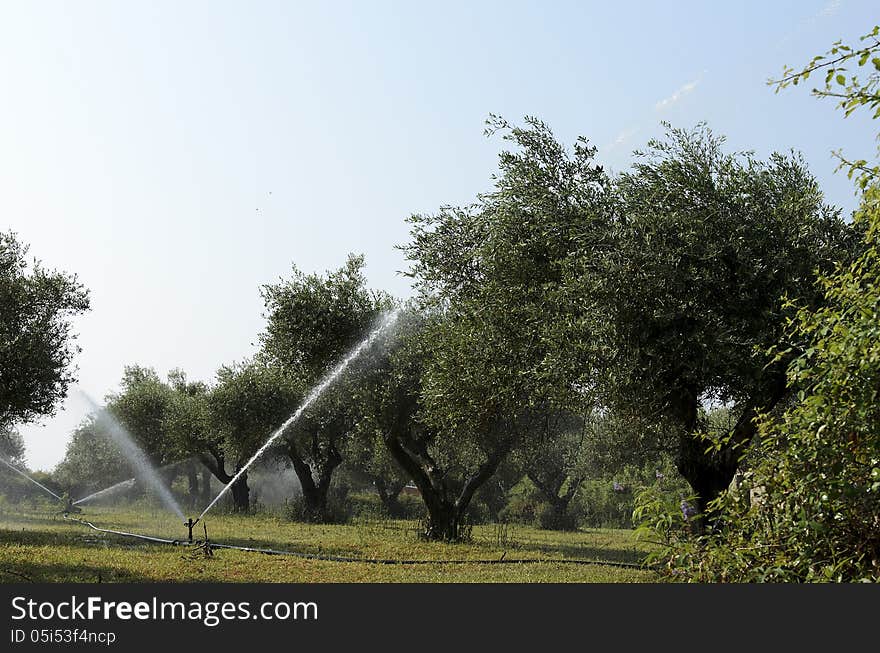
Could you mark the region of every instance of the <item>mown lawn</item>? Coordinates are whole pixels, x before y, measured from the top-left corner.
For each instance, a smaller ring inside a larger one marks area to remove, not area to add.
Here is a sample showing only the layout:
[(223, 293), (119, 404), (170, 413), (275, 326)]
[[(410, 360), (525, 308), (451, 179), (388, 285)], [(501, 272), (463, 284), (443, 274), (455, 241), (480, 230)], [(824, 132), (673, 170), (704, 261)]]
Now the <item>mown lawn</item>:
[[(552, 560), (583, 559), (611, 562), (639, 563), (649, 547), (635, 540), (632, 530), (588, 529), (570, 533), (553, 532), (513, 525), (505, 531), (496, 526), (475, 526), (472, 541), (464, 544), (427, 543), (416, 537), (416, 522), (373, 519), (342, 525), (315, 525), (288, 521), (272, 515), (208, 515), (206, 522), (210, 541), (312, 554), (368, 559), (421, 560), (456, 560), (465, 562), (396, 565), (361, 562), (335, 562), (215, 548), (211, 557), (184, 545), (149, 544), (136, 539), (101, 533), (47, 511), (18, 512), (9, 508), (0, 514), (0, 582), (165, 582), (169, 581), (262, 582), (652, 582), (657, 578), (652, 571), (599, 564), (579, 565)], [(176, 519), (158, 511), (90, 509), (79, 516), (99, 527), (169, 538), (186, 538), (186, 530)], [(480, 564), (478, 560), (536, 560), (520, 564)], [(199, 523), (197, 537), (205, 538)]]

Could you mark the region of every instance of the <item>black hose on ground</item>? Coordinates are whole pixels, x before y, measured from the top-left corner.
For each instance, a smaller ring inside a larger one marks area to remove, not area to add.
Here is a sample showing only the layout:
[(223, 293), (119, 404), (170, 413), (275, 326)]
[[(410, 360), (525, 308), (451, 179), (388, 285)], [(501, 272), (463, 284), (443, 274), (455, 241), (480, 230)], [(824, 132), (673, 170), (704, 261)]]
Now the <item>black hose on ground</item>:
[[(225, 549), (259, 553), (267, 555), (291, 556), (305, 559), (336, 562), (387, 565), (471, 564), (482, 565), (521, 564), (559, 564), (596, 565), (645, 570), (652, 570), (650, 566), (626, 562), (591, 559), (567, 558), (548, 558), (542, 559), (532, 558), (470, 559), (401, 559), (361, 558), (307, 553), (211, 542), (210, 546), (214, 549)], [(192, 543), (182, 540), (162, 538), (98, 527), (85, 520), (65, 515), (65, 519), (77, 522), (99, 532), (144, 540), (153, 543), (185, 546), (204, 544), (198, 540)]]

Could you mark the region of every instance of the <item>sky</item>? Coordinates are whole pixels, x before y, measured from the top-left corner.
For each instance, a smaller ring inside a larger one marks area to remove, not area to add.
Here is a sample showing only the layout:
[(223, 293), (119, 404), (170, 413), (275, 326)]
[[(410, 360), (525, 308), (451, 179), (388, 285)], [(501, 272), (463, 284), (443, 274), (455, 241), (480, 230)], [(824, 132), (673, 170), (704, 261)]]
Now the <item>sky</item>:
[(192, 378), (210, 380), (219, 366), (254, 354), (264, 322), (260, 286), (290, 274), (292, 264), (307, 272), (321, 272), (341, 266), (350, 251), (365, 254), (369, 284), (405, 298), (411, 292), (399, 246), (408, 240), (407, 216), (472, 201), (477, 193), (489, 190), (503, 140), (482, 134), (490, 112), (516, 122), (537, 115), (568, 145), (582, 135), (599, 148), (598, 160), (614, 172), (627, 169), (634, 151), (662, 132), (661, 120), (683, 128), (705, 120), (715, 132), (726, 135), (731, 150), (752, 150), (760, 157), (794, 148), (802, 152), (830, 202), (849, 212), (857, 205), (851, 182), (835, 171), (832, 149), (868, 159), (875, 151), (872, 127), (860, 116), (847, 118), (800, 86), (777, 94), (766, 83), (788, 65), (804, 64), (840, 38), (853, 42), (880, 20), (876, 2), (851, 0), (704, 2), (296, 2), (81, 2), (0, 2), (0, 230), (13, 230), (45, 266), (73, 273), (90, 291), (92, 310), (75, 319), (77, 382), (55, 416), (21, 428), (31, 469), (50, 469), (62, 459), (71, 431), (90, 410), (80, 391), (100, 399), (117, 388), (126, 364), (150, 365), (163, 375), (179, 366)]

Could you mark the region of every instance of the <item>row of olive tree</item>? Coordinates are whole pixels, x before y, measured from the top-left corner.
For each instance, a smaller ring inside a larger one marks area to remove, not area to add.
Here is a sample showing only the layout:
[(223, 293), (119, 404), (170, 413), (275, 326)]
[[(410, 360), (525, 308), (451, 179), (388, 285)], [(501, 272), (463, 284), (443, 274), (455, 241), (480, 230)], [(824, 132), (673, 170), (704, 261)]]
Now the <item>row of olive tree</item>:
[[(775, 154), (764, 162), (747, 153), (725, 153), (722, 140), (702, 125), (692, 130), (668, 129), (664, 140), (652, 141), (631, 170), (613, 178), (595, 161), (596, 150), (582, 139), (569, 152), (542, 122), (530, 118), (523, 128), (493, 117), (489, 124), (516, 147), (502, 153), (494, 187), (469, 206), (411, 218), (412, 238), (404, 247), (419, 295), (372, 355), (361, 360), (293, 425), (269, 454), (288, 461), (299, 478), (308, 515), (324, 520), (333, 473), (346, 460), (367, 470), (389, 506), (407, 478), (417, 485), (427, 510), (427, 536), (456, 540), (472, 499), (505, 462), (517, 462), (566, 524), (565, 509), (584, 477), (596, 444), (613, 432), (621, 449), (640, 439), (653, 440), (649, 449), (673, 451), (679, 470), (697, 495), (700, 512), (731, 483), (742, 452), (755, 435), (755, 416), (773, 409), (791, 392), (784, 373), (796, 350), (781, 358), (772, 355), (793, 312), (782, 300), (784, 296), (814, 308), (823, 300), (815, 280), (855, 253), (859, 232), (827, 204), (800, 156)], [(366, 288), (362, 257), (350, 257), (343, 268), (323, 276), (293, 271), (291, 278), (263, 287), (267, 324), (254, 360), (222, 368), (213, 384), (190, 383), (178, 372), (164, 383), (152, 372), (132, 367), (109, 404), (160, 465), (195, 455), (225, 484), (317, 383), (394, 303), (389, 296)], [(715, 436), (711, 449), (703, 438), (707, 402), (723, 402), (734, 416), (729, 433)], [(243, 475), (232, 494), (239, 509), (248, 506), (247, 478)]]
[[(269, 320), (260, 351), (253, 359), (220, 367), (212, 383), (191, 382), (181, 370), (172, 371), (165, 381), (152, 369), (135, 366), (127, 367), (118, 391), (107, 397), (107, 408), (126, 427), (157, 468), (169, 467), (167, 481), (182, 471), (190, 476), (190, 492), (204, 500), (208, 482), (194, 478), (196, 466), (172, 464), (189, 460), (199, 462), (219, 482), (227, 485), (275, 430), (279, 427), (327, 372), (358, 341), (392, 301), (386, 295), (369, 291), (362, 273), (363, 257), (351, 256), (344, 267), (325, 276), (303, 274), (295, 269), (290, 279), (263, 289)], [(356, 398), (362, 391), (353, 381), (357, 375), (350, 372), (306, 412), (267, 454), (291, 464), (300, 482), (308, 517), (318, 520), (326, 518), (330, 482), (346, 451), (352, 451), (352, 458), (380, 460), (369, 445), (352, 445), (354, 432), (364, 432)], [(55, 474), (80, 493), (124, 479), (131, 472), (96, 420), (87, 420), (75, 433)], [(236, 509), (246, 511), (250, 505), (248, 478), (245, 472), (230, 489)], [(386, 479), (401, 487), (396, 470), (372, 474), (381, 484)], [(386, 499), (393, 503), (400, 488)]]
[[(529, 118), (525, 127), (513, 127), (497, 117), (490, 124), (516, 145), (516, 151), (502, 153), (494, 190), (478, 197), (474, 205), (413, 218), (413, 237), (406, 249), (424, 306), (436, 314), (429, 326), (431, 351), (422, 380), (423, 422), (431, 423), (446, 439), (462, 435), (466, 445), (482, 447), (482, 469), (489, 474), (502, 458), (564, 409), (580, 414), (635, 415), (674, 449), (677, 466), (696, 494), (700, 512), (732, 482), (742, 452), (754, 438), (756, 415), (771, 410), (791, 392), (784, 372), (796, 349), (779, 358), (770, 351), (782, 342), (786, 323), (794, 315), (784, 297), (814, 308), (824, 299), (815, 281), (857, 251), (859, 230), (825, 203), (818, 185), (798, 154), (774, 154), (764, 162), (747, 153), (725, 153), (722, 140), (702, 125), (692, 130), (667, 129), (666, 138), (650, 142), (631, 170), (612, 178), (594, 161), (596, 150), (581, 139), (569, 153), (542, 122)], [(705, 405), (723, 402), (737, 418), (728, 433), (705, 442)]]
[[(827, 301), (815, 281), (858, 256), (861, 230), (824, 203), (821, 191), (798, 154), (775, 154), (763, 161), (748, 153), (726, 153), (723, 141), (702, 124), (689, 131), (668, 127), (664, 138), (650, 142), (629, 171), (610, 176), (596, 160), (597, 150), (583, 139), (567, 150), (543, 123), (529, 117), (521, 128), (492, 116), (488, 132), (500, 132), (514, 148), (501, 153), (493, 187), (469, 205), (411, 217), (411, 239), (403, 248), (419, 295), (371, 355), (361, 359), (291, 426), (268, 455), (289, 462), (299, 478), (308, 517), (325, 520), (330, 485), (343, 460), (363, 468), (390, 507), (405, 480), (415, 482), (427, 509), (427, 536), (438, 539), (457, 539), (472, 499), (505, 465), (516, 463), (557, 511), (559, 524), (599, 445), (611, 438), (631, 457), (630, 443), (649, 439), (648, 449), (673, 451), (679, 471), (693, 489), (700, 513), (727, 488), (756, 432), (756, 417), (777, 408), (792, 392), (785, 370), (802, 353), (796, 345), (777, 355), (796, 303), (810, 311)], [(221, 367), (212, 383), (190, 382), (181, 371), (163, 380), (151, 369), (130, 367), (108, 405), (159, 467), (188, 458), (198, 459), (220, 483), (227, 483), (312, 389), (395, 303), (387, 294), (367, 289), (362, 257), (351, 256), (343, 267), (325, 275), (306, 275), (295, 268), (289, 278), (262, 287), (267, 323), (254, 359)], [(63, 315), (86, 308), (85, 295), (72, 279), (35, 272), (25, 277), (21, 248), (6, 236), (3, 265), (12, 280), (9, 305), (32, 306), (17, 295), (17, 286), (43, 289), (57, 313), (36, 313), (25, 321), (35, 333), (27, 351), (44, 357), (4, 379), (3, 422), (44, 413), (64, 394), (71, 349), (39, 347), (68, 339)], [(59, 471), (82, 480), (99, 473), (75, 462), (96, 434), (97, 424), (83, 425)], [(733, 417), (728, 432), (705, 439), (707, 404), (724, 404)], [(246, 474), (231, 489), (236, 507), (245, 511), (250, 503)], [(37, 369), (54, 371), (42, 381), (43, 394), (24, 391)], [(206, 488), (190, 475), (190, 489)]]

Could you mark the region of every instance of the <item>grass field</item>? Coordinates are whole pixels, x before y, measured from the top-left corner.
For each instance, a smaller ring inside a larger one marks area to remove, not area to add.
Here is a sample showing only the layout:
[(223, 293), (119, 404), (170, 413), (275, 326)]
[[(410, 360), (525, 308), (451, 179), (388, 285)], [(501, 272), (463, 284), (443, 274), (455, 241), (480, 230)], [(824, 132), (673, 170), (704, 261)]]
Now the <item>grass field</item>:
[[(0, 513), (0, 582), (205, 582), (652, 582), (657, 578), (652, 571), (599, 564), (581, 565), (550, 561), (554, 559), (585, 559), (638, 564), (648, 549), (629, 530), (591, 529), (568, 533), (544, 531), (522, 526), (475, 526), (471, 543), (457, 544), (428, 543), (417, 539), (416, 522), (373, 519), (342, 525), (318, 525), (293, 522), (270, 515), (209, 515), (206, 520), (210, 541), (312, 554), (368, 559), (423, 560), (459, 560), (457, 564), (378, 564), (366, 562), (337, 562), (215, 548), (211, 557), (189, 547), (149, 543), (136, 539), (102, 533), (47, 511), (22, 512), (9, 508)], [(170, 538), (186, 538), (185, 528), (165, 513), (149, 511), (89, 509), (80, 516), (98, 527)], [(520, 564), (484, 564), (477, 561), (502, 559), (536, 560)], [(201, 523), (197, 528), (199, 539), (204, 537)]]

